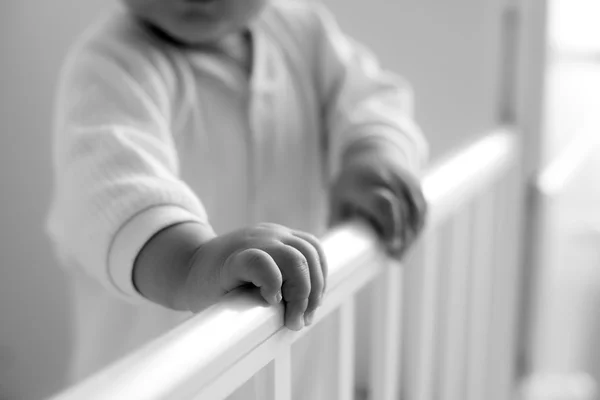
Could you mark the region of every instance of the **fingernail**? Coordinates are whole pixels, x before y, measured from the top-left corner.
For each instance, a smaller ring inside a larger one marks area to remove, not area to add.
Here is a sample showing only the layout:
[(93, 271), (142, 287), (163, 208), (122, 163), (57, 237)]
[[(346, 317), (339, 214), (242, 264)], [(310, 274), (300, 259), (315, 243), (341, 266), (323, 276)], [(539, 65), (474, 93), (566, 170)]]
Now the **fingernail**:
[(276, 305), (280, 303), (282, 299), (281, 293), (279, 291), (278, 293), (270, 297), (268, 300), (270, 305)]
[(308, 326), (312, 325), (314, 318), (314, 311), (305, 315), (305, 322), (306, 326)]

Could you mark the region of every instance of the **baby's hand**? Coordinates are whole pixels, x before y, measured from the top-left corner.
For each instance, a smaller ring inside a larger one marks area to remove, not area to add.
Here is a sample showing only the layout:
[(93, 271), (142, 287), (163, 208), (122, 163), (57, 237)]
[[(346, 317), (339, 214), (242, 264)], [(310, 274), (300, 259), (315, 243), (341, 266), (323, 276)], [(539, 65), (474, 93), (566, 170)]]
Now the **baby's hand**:
[(244, 285), (251, 284), (259, 288), (263, 298), (272, 305), (284, 300), (286, 306), (285, 323), (288, 328), (298, 330), (311, 324), (314, 312), (320, 304), (325, 288), (325, 282), (327, 275), (327, 263), (319, 240), (307, 233), (291, 230), (275, 224), (261, 224), (255, 227), (239, 230), (232, 233), (217, 237), (203, 245), (194, 255), (184, 290), (185, 301), (192, 312), (201, 310), (226, 293)]
[(427, 207), (418, 179), (405, 169), (392, 155), (373, 151), (354, 157), (347, 161), (332, 189), (331, 218), (332, 225), (354, 217), (363, 217), (372, 225), (383, 240), (389, 252), (396, 257), (401, 257), (417, 238), (424, 225)]

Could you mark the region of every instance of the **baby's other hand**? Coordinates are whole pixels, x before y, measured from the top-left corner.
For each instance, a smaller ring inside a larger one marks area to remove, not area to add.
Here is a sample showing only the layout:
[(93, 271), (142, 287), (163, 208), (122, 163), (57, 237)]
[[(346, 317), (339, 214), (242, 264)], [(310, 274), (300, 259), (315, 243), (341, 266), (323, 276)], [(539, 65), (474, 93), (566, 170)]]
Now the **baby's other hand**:
[(325, 290), (327, 274), (327, 263), (319, 240), (312, 235), (273, 224), (261, 224), (255, 227), (243, 229), (215, 238), (202, 246), (194, 255), (183, 294), (191, 311), (198, 311), (215, 302), (219, 297), (241, 286), (251, 284), (259, 288), (263, 298), (272, 305), (285, 301), (285, 324), (289, 329), (298, 330), (312, 323), (314, 312), (320, 304)]
[(406, 170), (402, 164), (390, 154), (371, 151), (358, 155), (347, 160), (340, 174), (332, 187), (331, 206), (331, 223), (335, 224), (356, 217), (363, 217), (372, 225), (384, 242), (388, 250), (393, 256), (401, 257), (414, 242), (423, 228), (427, 211), (427, 204), (422, 192), (420, 182), (413, 174)]

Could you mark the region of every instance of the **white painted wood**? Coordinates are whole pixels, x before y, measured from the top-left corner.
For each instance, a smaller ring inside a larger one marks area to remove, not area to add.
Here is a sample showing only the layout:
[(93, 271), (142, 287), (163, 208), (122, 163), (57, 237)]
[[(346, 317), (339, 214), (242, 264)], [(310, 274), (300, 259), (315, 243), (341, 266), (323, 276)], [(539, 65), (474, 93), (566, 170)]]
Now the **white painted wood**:
[(512, 238), (518, 233), (512, 228), (515, 226), (511, 217), (516, 207), (511, 202), (512, 192), (508, 191), (512, 183), (503, 178), (497, 185), (498, 190), (496, 194), (497, 202), (495, 211), (499, 221), (494, 225), (495, 230), (494, 235), (496, 237), (492, 284), (492, 314), (490, 359), (495, 361), (490, 367), (490, 378), (487, 396), (490, 400), (503, 400), (514, 395), (516, 377), (510, 376), (515, 369), (511, 364), (515, 362), (515, 350), (512, 345), (512, 339), (516, 330), (516, 322), (513, 318), (516, 311), (516, 300), (518, 293), (518, 283), (516, 279), (517, 261), (513, 254), (516, 243), (512, 243)]
[(291, 354), (291, 346), (281, 351), (281, 352), (275, 360), (274, 368), (275, 368), (275, 400), (292, 400), (292, 377)]
[[(248, 397), (254, 398), (260, 400), (292, 400), (292, 385), (291, 378), (292, 374), (291, 359), (291, 347), (285, 346), (277, 352), (275, 359), (253, 377), (254, 396), (250, 395)], [(197, 397), (198, 400), (205, 399), (217, 399), (216, 394), (206, 392), (201, 396)], [(224, 385), (232, 386), (230, 381), (224, 380)], [(247, 372), (252, 369), (246, 369)]]
[(430, 206), (429, 224), (431, 228), (447, 220), (460, 206), (474, 197), (490, 182), (505, 172), (507, 166), (512, 164), (517, 153), (517, 138), (506, 129), (491, 134), (460, 152), (459, 156), (452, 157), (440, 163), (430, 170), (423, 182), (423, 189)]
[(424, 240), (423, 250), (422, 279), (420, 283), (421, 297), (419, 311), (419, 326), (417, 344), (418, 350), (415, 368), (415, 383), (414, 400), (433, 400), (435, 372), (435, 353), (438, 347), (436, 343), (439, 314), (438, 305), (438, 296), (440, 284), (439, 279), (438, 238), (436, 231), (428, 231)]
[(520, 258), (517, 252), (520, 235), (520, 214), (519, 210), (520, 206), (514, 199), (515, 189), (515, 174), (513, 170), (497, 184), (496, 207), (497, 223), (494, 224), (495, 250), (493, 262), (492, 289), (492, 316), (491, 329), (489, 337), (491, 342), (489, 350), (489, 380), (486, 398), (492, 400), (502, 400), (514, 397), (517, 389), (516, 363), (517, 359), (517, 329), (519, 306), (519, 291), (521, 282), (520, 265)]
[[(249, 397), (261, 400), (291, 400), (292, 396), (291, 369), (291, 348), (288, 346), (279, 346), (280, 348), (276, 350), (257, 352), (262, 355), (263, 360), (275, 353), (275, 358), (267, 365), (253, 376), (251, 388), (254, 390), (253, 397), (251, 393), (247, 396)], [(226, 387), (228, 395), (234, 392), (233, 387), (237, 386), (235, 379), (231, 379), (232, 371), (219, 380), (221, 385)], [(240, 372), (238, 376), (243, 379), (254, 371), (255, 367), (243, 365), (247, 358), (239, 363), (232, 369), (239, 368)], [(219, 394), (213, 392), (219, 385), (214, 385), (211, 389), (206, 390), (200, 395), (196, 397), (197, 400), (208, 399), (217, 399)], [(254, 359), (261, 365), (260, 356)], [(220, 398), (226, 398), (222, 396)]]
[(350, 296), (340, 308), (338, 315), (339, 319), (338, 376), (338, 392), (339, 400), (352, 400), (354, 396), (355, 384), (354, 374), (355, 348), (355, 305), (354, 296)]
[[(276, 370), (281, 367), (281, 360), (285, 361), (288, 356), (290, 349), (280, 337), (275, 340), (267, 341), (259, 346), (249, 354), (240, 358), (233, 366), (224, 373), (215, 379), (208, 385), (199, 392), (194, 394), (194, 400), (204, 400), (223, 399), (232, 394), (248, 380), (253, 379), (253, 384), (248, 388), (255, 391), (257, 399), (274, 400), (280, 399), (276, 395), (276, 391), (283, 392), (281, 388), (276, 386), (278, 379), (282, 379), (281, 372)], [(184, 396), (180, 396), (176, 398), (184, 398)], [(283, 367), (287, 367), (284, 362)]]
[(469, 290), (469, 319), (466, 376), (466, 400), (477, 400), (484, 399), (486, 394), (485, 390), (489, 372), (489, 345), (490, 325), (492, 318), (491, 314), (492, 272), (494, 255), (493, 250), (495, 237), (494, 232), (495, 217), (494, 208), (494, 190), (482, 195), (475, 203), (473, 207), (473, 235), (474, 241), (471, 252), (472, 256)]
[(370, 399), (393, 400), (398, 398), (401, 373), (400, 368), (401, 345), (402, 337), (401, 332), (402, 310), (402, 266), (396, 262), (390, 262), (390, 266), (381, 273), (374, 283), (372, 309), (371, 352), (371, 374)]
[[(523, 344), (524, 333), (527, 326), (523, 322), (527, 316), (527, 301), (524, 292), (532, 289), (527, 286), (528, 266), (526, 262), (526, 247), (531, 243), (526, 239), (532, 233), (528, 230), (526, 193), (527, 188), (523, 183), (522, 175), (523, 167), (523, 158), (517, 155), (516, 160), (503, 179), (508, 185), (498, 190), (506, 190), (506, 198), (497, 198), (497, 202), (506, 201), (510, 204), (508, 213), (503, 217), (497, 214), (495, 218), (506, 218), (511, 222), (508, 231), (503, 233), (507, 235), (506, 250), (508, 254), (508, 261), (512, 269), (513, 298), (511, 303), (507, 305), (511, 310), (510, 322), (512, 326), (507, 344), (509, 348), (511, 360), (507, 368), (506, 375), (510, 380), (511, 387), (509, 397), (516, 398), (519, 384), (523, 370), (525, 355)], [(520, 146), (516, 154), (523, 153)], [(498, 234), (502, 234), (501, 230)]]
[(422, 238), (408, 256), (404, 263), (403, 270), (402, 305), (403, 305), (402, 326), (402, 356), (400, 398), (404, 400), (412, 400), (416, 398), (418, 376), (420, 333), (420, 328), (421, 312), (420, 314), (422, 296), (421, 285), (423, 270), (422, 266), (424, 257), (424, 242), (425, 238)]
[(473, 245), (477, 245), (480, 239), (471, 235), (470, 222), (470, 210), (466, 208), (456, 215), (452, 221), (452, 251), (449, 265), (443, 266), (448, 269), (448, 281), (443, 283), (447, 286), (447, 297), (443, 303), (440, 318), (441, 322), (445, 324), (444, 334), (441, 345), (442, 357), (441, 355), (440, 398), (444, 400), (464, 400), (465, 374), (466, 339), (468, 289), (470, 266), (470, 250)]
[[(272, 400), (276, 400), (275, 390), (275, 384), (276, 380), (275, 375), (275, 361), (271, 361), (268, 365), (254, 375), (252, 379), (253, 387), (257, 399)], [(207, 395), (203, 395), (201, 396), (197, 396), (195, 400), (200, 400)]]

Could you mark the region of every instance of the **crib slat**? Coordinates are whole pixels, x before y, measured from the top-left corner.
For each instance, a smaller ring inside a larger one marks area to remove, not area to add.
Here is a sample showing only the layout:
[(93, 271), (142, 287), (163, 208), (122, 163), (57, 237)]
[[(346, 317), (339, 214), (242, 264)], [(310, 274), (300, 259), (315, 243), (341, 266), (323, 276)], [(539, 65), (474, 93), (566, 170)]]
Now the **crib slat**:
[(352, 400), (354, 395), (354, 372), (355, 348), (354, 344), (355, 336), (355, 301), (353, 295), (340, 307), (339, 314), (339, 337), (338, 358), (339, 362), (338, 367), (338, 394), (340, 400)]
[(267, 341), (251, 353), (241, 359), (236, 365), (205, 388), (193, 399), (198, 400), (207, 400), (226, 399), (247, 381), (251, 380), (251, 384), (243, 388), (254, 392), (252, 398), (263, 400), (291, 400), (291, 346), (281, 346), (281, 341), (295, 334), (291, 332), (279, 332), (279, 340)]
[(517, 351), (517, 330), (516, 325), (518, 320), (520, 271), (519, 252), (521, 230), (519, 229), (520, 213), (518, 193), (516, 189), (516, 171), (512, 171), (509, 175), (500, 181), (497, 187), (497, 198), (496, 211), (498, 217), (494, 233), (497, 239), (494, 244), (497, 250), (494, 264), (492, 281), (493, 285), (493, 313), (494, 317), (490, 337), (493, 343), (490, 347), (490, 355), (487, 359), (494, 360), (490, 365), (490, 374), (491, 378), (486, 398), (492, 400), (501, 400), (514, 396), (515, 380), (515, 370)]
[(416, 399), (417, 377), (417, 367), (419, 364), (419, 358), (420, 328), (419, 324), (421, 316), (420, 309), (422, 291), (420, 282), (422, 281), (424, 249), (423, 248), (423, 242), (419, 241), (416, 246), (410, 254), (405, 263), (403, 274), (402, 303), (403, 308), (402, 323), (402, 335), (403, 333), (401, 361), (402, 383), (400, 389), (400, 398), (404, 400), (412, 400)]
[(442, 372), (440, 378), (441, 400), (464, 400), (464, 368), (466, 352), (467, 296), (470, 254), (470, 248), (472, 240), (470, 233), (470, 211), (467, 207), (459, 213), (452, 222), (452, 243), (450, 264), (445, 266), (449, 270), (447, 286), (448, 296), (442, 306), (445, 310), (442, 314), (444, 326), (442, 341)]
[(267, 366), (262, 370), (255, 375), (253, 379), (253, 385), (256, 398), (260, 399), (271, 400), (275, 400), (275, 380), (274, 373), (275, 375), (274, 361)]
[(439, 317), (438, 306), (439, 279), (440, 275), (438, 260), (438, 243), (439, 231), (428, 231), (424, 237), (423, 250), (422, 278), (420, 282), (421, 296), (419, 307), (419, 328), (416, 340), (418, 348), (417, 360), (415, 368), (415, 381), (414, 400), (432, 400), (434, 391), (435, 363), (435, 355), (438, 347), (436, 343), (437, 322)]
[(291, 354), (291, 346), (282, 351), (274, 361), (274, 376), (275, 380), (274, 384), (275, 388), (275, 396), (273, 400), (292, 400), (292, 377)]
[(486, 398), (486, 384), (488, 377), (488, 352), (491, 316), (491, 306), (492, 280), (494, 229), (495, 218), (494, 209), (494, 198), (493, 193), (483, 193), (474, 205), (473, 216), (474, 223), (473, 230), (472, 264), (471, 281), (469, 291), (469, 316), (467, 369), (466, 396), (466, 400), (478, 400)]
[(260, 400), (291, 400), (292, 396), (292, 387), (291, 378), (292, 374), (291, 367), (291, 348), (284, 348), (273, 361), (265, 368), (254, 376), (254, 390), (255, 396), (251, 397)]
[[(274, 361), (272, 361), (272, 355), (276, 350), (276, 346), (267, 343), (267, 345), (241, 359), (237, 364), (226, 373), (221, 375), (199, 393), (194, 396), (194, 400), (225, 400), (235, 392), (238, 399), (237, 389), (253, 391), (257, 398), (268, 400), (275, 400), (274, 385), (275, 380), (274, 371)], [(243, 383), (248, 381), (250, 384)]]
[(402, 339), (401, 334), (402, 304), (402, 279), (403, 275), (402, 266), (396, 262), (390, 262), (390, 266), (384, 270), (376, 280), (373, 287), (371, 347), (372, 351), (371, 356), (370, 399), (387, 400), (396, 400), (399, 393), (400, 367), (400, 351)]
[(255, 397), (251, 397), (261, 400), (291, 400), (292, 396), (292, 387), (291, 378), (292, 374), (291, 367), (291, 348), (284, 348), (273, 361), (265, 368), (254, 376), (254, 383)]

